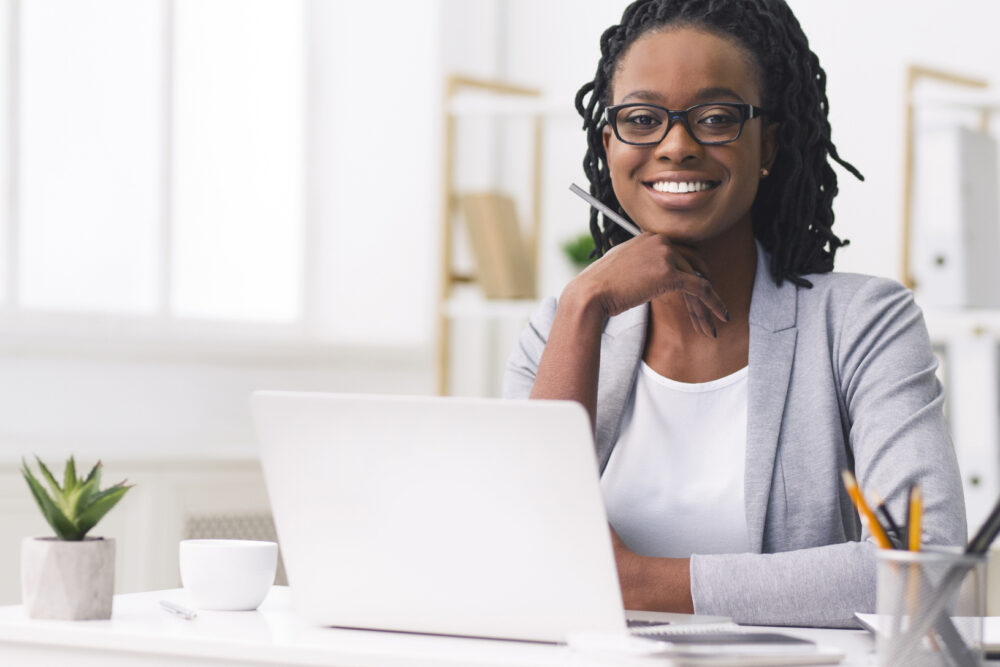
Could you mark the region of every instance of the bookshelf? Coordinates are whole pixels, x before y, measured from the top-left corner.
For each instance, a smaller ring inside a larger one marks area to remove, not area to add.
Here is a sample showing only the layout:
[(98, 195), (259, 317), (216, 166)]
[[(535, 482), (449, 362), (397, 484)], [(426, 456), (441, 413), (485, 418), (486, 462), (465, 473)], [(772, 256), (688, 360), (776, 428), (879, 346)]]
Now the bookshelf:
[[(444, 122), (442, 171), (441, 282), (437, 313), (437, 392), (442, 395), (450, 394), (453, 348), (453, 320), (464, 318), (480, 320), (526, 318), (534, 307), (537, 289), (538, 247), (541, 218), (541, 179), (545, 106), (539, 90), (506, 82), (453, 75), (445, 80), (443, 107)], [(461, 118), (485, 118), (499, 120), (508, 117), (529, 118), (532, 123), (532, 143), (528, 168), (531, 174), (529, 216), (526, 230), (516, 219), (512, 199), (500, 191), (461, 192), (456, 184), (456, 156), (461, 147), (457, 125)], [(475, 273), (456, 268), (456, 232), (463, 223), (476, 263)], [(466, 286), (478, 286), (483, 294), (470, 298), (467, 292), (457, 299), (456, 292)]]
[[(947, 387), (947, 412), (963, 482), (969, 528), (980, 525), (1000, 493), (1000, 326), (995, 261), (1000, 247), (994, 248), (1000, 223), (996, 198), (996, 138), (990, 127), (991, 118), (1000, 108), (1000, 101), (985, 80), (912, 64), (906, 72), (905, 129), (902, 248), (902, 282), (913, 290), (923, 310), (930, 336), (942, 360), (941, 375)], [(936, 134), (922, 131), (918, 122), (922, 113), (935, 114)], [(929, 182), (939, 184), (932, 197), (919, 198)], [(949, 122), (966, 130), (945, 136)], [(930, 161), (921, 163), (921, 149)], [(928, 94), (926, 83), (937, 88)]]

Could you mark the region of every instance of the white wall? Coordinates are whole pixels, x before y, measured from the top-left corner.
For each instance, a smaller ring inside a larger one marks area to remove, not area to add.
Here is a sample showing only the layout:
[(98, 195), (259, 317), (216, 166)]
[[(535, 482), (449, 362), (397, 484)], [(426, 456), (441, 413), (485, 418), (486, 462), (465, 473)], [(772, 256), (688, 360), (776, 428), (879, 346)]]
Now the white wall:
[(310, 147), (311, 219), (317, 230), (317, 295), (321, 313), (318, 325), (323, 334), (345, 344), (429, 345), (433, 331), (438, 265), (441, 63), (443, 12), (438, 1), (392, 0), (376, 3), (310, 1), (309, 36), (313, 43), (310, 82), (314, 102), (310, 123), (313, 141)]
[[(322, 304), (319, 326), (341, 347), (290, 355), (296, 362), (267, 362), (268, 369), (287, 368), (286, 378), (233, 368), (258, 368), (257, 355), (268, 356), (267, 347), (241, 355), (240, 361), (213, 365), (203, 351), (162, 350), (137, 358), (130, 351), (116, 352), (114, 341), (69, 353), (65, 363), (29, 346), (0, 347), (0, 397), (6, 397), (7, 430), (0, 429), (1, 442), (69, 441), (76, 432), (82, 442), (110, 437), (102, 425), (116, 420), (115, 400), (159, 406), (130, 411), (119, 439), (137, 442), (164, 428), (189, 442), (199, 427), (204, 438), (232, 441), (248, 438), (250, 424), (242, 411), (245, 391), (264, 384), (377, 391), (433, 391), (436, 295), (439, 285), (441, 80), (448, 71), (504, 79), (538, 87), (561, 107), (548, 116), (543, 189), (542, 293), (557, 293), (572, 274), (558, 247), (563, 240), (586, 230), (587, 207), (565, 190), (571, 181), (582, 181), (583, 134), (572, 104), (573, 94), (596, 68), (600, 33), (620, 17), (623, 0), (393, 0), (391, 5), (310, 1), (308, 6), (312, 55), (309, 77), (315, 100), (310, 120), (308, 216), (320, 239), (314, 249), (317, 288), (308, 296)], [(902, 88), (904, 63), (913, 61), (997, 79), (989, 65), (999, 62), (997, 41), (990, 32), (1000, 16), (1000, 4), (958, 0), (943, 13), (937, 3), (883, 0), (879, 3), (791, 1), (828, 74), (834, 136), (844, 156), (867, 174), (863, 185), (842, 172), (837, 229), (854, 242), (838, 255), (839, 268), (898, 277), (902, 170)], [(462, 330), (455, 367), (469, 378), (459, 393), (491, 393), (510, 339), (520, 326), (517, 321), (500, 332), (475, 325)], [(500, 171), (486, 169), (504, 185), (523, 192), (526, 174), (515, 152), (500, 151)], [(357, 131), (357, 104), (367, 104), (373, 123), (404, 117), (397, 131), (380, 136)], [(468, 151), (463, 159), (480, 170), (496, 139)], [(205, 374), (182, 381), (185, 370), (166, 370), (179, 358), (189, 369), (200, 364)], [(215, 407), (199, 412), (184, 406), (185, 401)], [(231, 420), (222, 432), (215, 428), (222, 414)], [(305, 379), (310, 372), (324, 379)]]

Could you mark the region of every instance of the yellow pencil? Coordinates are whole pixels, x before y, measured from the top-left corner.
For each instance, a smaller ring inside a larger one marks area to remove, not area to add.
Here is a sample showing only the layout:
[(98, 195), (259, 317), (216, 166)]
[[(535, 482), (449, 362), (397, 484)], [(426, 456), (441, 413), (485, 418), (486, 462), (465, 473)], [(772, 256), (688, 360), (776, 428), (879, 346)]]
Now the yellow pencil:
[(885, 531), (874, 514), (868, 506), (852, 473), (845, 469), (842, 473), (842, 478), (846, 489), (857, 509), (862, 521), (868, 528), (880, 548), (891, 549), (892, 545)]
[(907, 527), (908, 533), (908, 547), (910, 551), (920, 551), (921, 547), (922, 515), (922, 493), (918, 484), (914, 483), (910, 488), (909, 499)]

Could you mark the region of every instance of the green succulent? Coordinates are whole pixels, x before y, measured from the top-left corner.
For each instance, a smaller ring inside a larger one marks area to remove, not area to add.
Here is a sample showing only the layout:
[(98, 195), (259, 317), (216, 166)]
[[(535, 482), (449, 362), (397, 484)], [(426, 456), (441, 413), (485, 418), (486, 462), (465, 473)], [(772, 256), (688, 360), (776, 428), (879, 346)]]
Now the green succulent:
[(77, 478), (74, 459), (71, 455), (65, 466), (64, 479), (62, 487), (38, 456), (35, 456), (41, 473), (48, 485), (51, 495), (37, 479), (22, 458), (22, 471), (27, 483), (45, 518), (55, 532), (58, 539), (65, 541), (80, 541), (126, 493), (134, 485), (126, 485), (126, 479), (104, 490), (99, 489), (102, 465), (100, 461), (92, 468), (86, 478)]

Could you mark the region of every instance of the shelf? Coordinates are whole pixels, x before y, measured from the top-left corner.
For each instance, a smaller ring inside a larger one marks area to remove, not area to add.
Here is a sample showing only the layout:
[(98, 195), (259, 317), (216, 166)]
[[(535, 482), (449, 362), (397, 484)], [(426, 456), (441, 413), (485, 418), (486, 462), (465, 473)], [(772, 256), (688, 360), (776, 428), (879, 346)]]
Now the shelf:
[(1000, 340), (1000, 308), (960, 308), (926, 307), (923, 310), (931, 340), (935, 342), (944, 342), (950, 339), (974, 336), (990, 336)]
[(533, 312), (537, 309), (539, 301), (535, 299), (513, 299), (509, 300), (474, 298), (455, 298), (443, 302), (441, 308), (441, 315), (453, 319), (528, 319)]
[(574, 117), (578, 115), (572, 105), (564, 101), (553, 99), (544, 100), (524, 99), (499, 99), (481, 94), (477, 94), (453, 98), (447, 106), (447, 111), (454, 116), (535, 116), (556, 117), (561, 116)]

